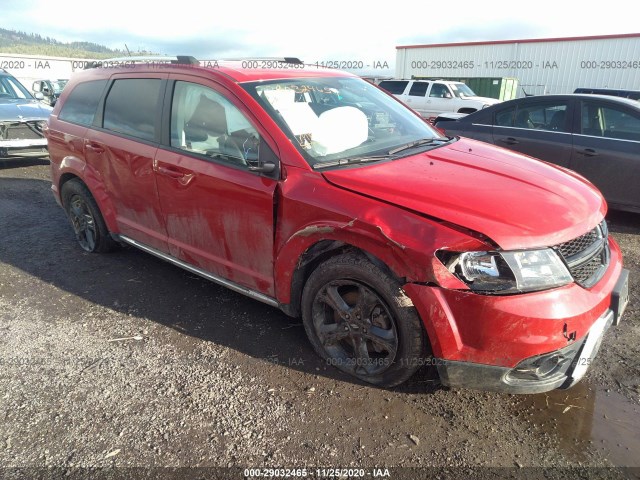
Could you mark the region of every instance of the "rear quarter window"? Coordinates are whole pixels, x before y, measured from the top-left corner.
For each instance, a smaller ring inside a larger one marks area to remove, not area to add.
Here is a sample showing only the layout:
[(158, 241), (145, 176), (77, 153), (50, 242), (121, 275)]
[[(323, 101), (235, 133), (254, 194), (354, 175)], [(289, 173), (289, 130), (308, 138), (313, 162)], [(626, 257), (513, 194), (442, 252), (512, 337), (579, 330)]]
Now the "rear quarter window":
[(409, 82), (407, 81), (384, 81), (379, 84), (379, 87), (388, 92), (392, 94), (399, 95), (403, 93), (407, 86)]
[(95, 81), (91, 81), (78, 84), (69, 94), (58, 116), (59, 119), (69, 122), (88, 126), (93, 123), (97, 107), (107, 82), (106, 80), (99, 80)]

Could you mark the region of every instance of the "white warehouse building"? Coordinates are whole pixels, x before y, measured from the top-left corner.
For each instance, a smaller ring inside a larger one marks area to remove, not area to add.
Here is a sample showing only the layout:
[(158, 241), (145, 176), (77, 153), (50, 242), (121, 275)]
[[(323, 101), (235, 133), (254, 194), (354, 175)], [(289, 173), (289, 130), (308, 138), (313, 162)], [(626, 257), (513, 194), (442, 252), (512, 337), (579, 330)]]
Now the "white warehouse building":
[(571, 93), (578, 87), (640, 90), (640, 33), (581, 37), (514, 40), (397, 46), (396, 77), (404, 79), (417, 78), (485, 79), (514, 78), (518, 80), (517, 97), (529, 94)]

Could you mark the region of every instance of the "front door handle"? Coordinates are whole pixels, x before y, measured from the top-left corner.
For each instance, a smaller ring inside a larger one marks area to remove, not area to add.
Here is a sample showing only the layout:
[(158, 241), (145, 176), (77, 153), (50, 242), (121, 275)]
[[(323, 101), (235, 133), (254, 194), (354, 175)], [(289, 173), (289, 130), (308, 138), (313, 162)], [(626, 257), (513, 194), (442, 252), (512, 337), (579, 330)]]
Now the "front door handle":
[(577, 150), (577, 153), (583, 155), (591, 157), (599, 155), (598, 154), (596, 150), (589, 148), (587, 148), (582, 150)]
[(506, 137), (508, 138), (503, 138), (498, 140), (509, 145), (515, 145), (520, 143), (519, 141), (512, 137)]

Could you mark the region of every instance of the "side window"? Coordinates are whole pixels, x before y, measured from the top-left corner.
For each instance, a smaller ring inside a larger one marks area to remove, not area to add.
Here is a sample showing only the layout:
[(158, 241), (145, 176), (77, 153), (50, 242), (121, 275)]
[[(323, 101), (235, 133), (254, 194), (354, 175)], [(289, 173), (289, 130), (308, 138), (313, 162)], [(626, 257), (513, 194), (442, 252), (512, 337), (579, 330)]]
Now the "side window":
[(78, 84), (68, 96), (58, 116), (59, 119), (69, 122), (88, 126), (93, 123), (99, 100), (107, 83), (107, 80), (98, 80)]
[(442, 98), (451, 98), (451, 94), (448, 88), (444, 84), (434, 83), (429, 94), (429, 97)]
[(398, 95), (402, 94), (408, 85), (408, 81), (384, 81), (379, 84), (379, 87), (383, 89), (392, 94)]
[(171, 114), (171, 146), (177, 148), (245, 167), (258, 161), (260, 138), (258, 133), (242, 113), (224, 97), (212, 89), (196, 84), (180, 81), (175, 84)]
[(513, 127), (513, 120), (516, 108), (516, 106), (501, 110), (497, 112), (496, 111), (494, 125), (496, 126), (509, 127)]
[(541, 103), (539, 104), (532, 104), (518, 107), (514, 120), (514, 127), (543, 130), (563, 132), (565, 131), (567, 103)]
[(423, 97), (425, 96), (428, 89), (429, 83), (427, 82), (415, 82), (412, 86), (409, 92), (410, 97), (411, 96), (416, 96)]
[(159, 94), (162, 82), (160, 79), (121, 79), (114, 82), (107, 96), (104, 109), (103, 126), (106, 129), (151, 141), (156, 138), (156, 123), (160, 110)]
[(582, 103), (581, 128), (581, 133), (587, 135), (619, 139), (640, 141), (640, 115), (613, 107), (587, 101)]

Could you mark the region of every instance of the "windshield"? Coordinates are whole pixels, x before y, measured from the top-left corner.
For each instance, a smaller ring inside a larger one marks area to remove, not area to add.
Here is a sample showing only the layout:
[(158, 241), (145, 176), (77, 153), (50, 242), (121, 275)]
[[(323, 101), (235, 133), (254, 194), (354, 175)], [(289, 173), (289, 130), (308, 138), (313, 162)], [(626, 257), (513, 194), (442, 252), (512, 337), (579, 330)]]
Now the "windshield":
[[(441, 134), (408, 109), (373, 85), (359, 78), (325, 77), (247, 83), (242, 86), (259, 102), (290, 138), (306, 160), (313, 166), (318, 167), (325, 163), (329, 165), (340, 160), (378, 156), (390, 156), (393, 150), (402, 151), (404, 155), (412, 154), (406, 146), (425, 139), (444, 139)], [(422, 142), (419, 146), (424, 149), (439, 145)]]
[(53, 87), (53, 92), (57, 94), (61, 93), (68, 80), (59, 80), (55, 81), (51, 81), (52, 89)]
[(4, 75), (0, 75), (0, 101), (4, 100), (27, 99), (31, 99), (33, 98), (29, 92), (14, 78), (10, 76)]
[(456, 83), (450, 85), (453, 91), (455, 96), (460, 98), (469, 97), (474, 97), (478, 95), (469, 87), (463, 83)]

